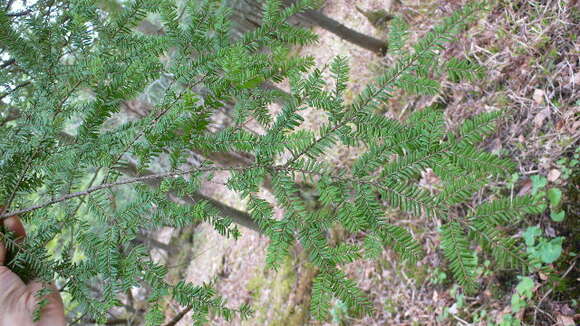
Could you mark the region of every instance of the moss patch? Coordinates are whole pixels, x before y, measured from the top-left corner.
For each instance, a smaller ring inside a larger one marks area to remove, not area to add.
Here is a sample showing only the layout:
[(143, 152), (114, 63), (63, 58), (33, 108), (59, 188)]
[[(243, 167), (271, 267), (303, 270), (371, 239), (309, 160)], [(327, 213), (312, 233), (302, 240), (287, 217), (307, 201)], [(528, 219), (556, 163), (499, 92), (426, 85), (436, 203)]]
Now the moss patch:
[(300, 268), (296, 267), (300, 264), (301, 259), (287, 258), (280, 266), (279, 271), (267, 270), (262, 269), (248, 282), (247, 289), (252, 295), (253, 300), (252, 305), (256, 310), (253, 318), (244, 322), (243, 325), (261, 325), (282, 326), (305, 325), (309, 317), (310, 287), (313, 279), (316, 273), (314, 268), (304, 265)]

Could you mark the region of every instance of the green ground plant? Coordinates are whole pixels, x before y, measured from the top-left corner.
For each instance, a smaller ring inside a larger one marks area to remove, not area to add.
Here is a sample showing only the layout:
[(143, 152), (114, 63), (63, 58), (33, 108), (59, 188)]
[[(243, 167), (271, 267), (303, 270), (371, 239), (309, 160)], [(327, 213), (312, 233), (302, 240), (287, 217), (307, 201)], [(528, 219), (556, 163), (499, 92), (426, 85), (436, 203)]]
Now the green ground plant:
[(539, 175), (534, 175), (530, 178), (532, 182), (532, 188), (531, 192), (532, 194), (538, 202), (542, 202), (542, 208), (549, 207), (550, 211), (550, 215), (551, 219), (555, 222), (560, 222), (564, 221), (565, 217), (565, 211), (561, 209), (562, 197), (562, 192), (559, 188), (553, 187), (547, 187), (548, 181), (546, 177)]

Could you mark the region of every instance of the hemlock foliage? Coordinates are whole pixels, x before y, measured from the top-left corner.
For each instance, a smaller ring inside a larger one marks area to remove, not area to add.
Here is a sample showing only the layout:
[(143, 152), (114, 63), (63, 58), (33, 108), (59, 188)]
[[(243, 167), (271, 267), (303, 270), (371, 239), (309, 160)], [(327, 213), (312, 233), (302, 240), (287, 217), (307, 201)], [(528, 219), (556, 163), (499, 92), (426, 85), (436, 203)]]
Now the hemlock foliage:
[[(499, 228), (537, 210), (531, 197), (501, 198), (473, 207), (461, 206), (493, 177), (503, 175), (514, 164), (476, 147), (492, 131), (499, 112), (484, 113), (467, 120), (457, 130), (448, 130), (438, 104), (416, 111), (404, 123), (378, 114), (376, 110), (398, 91), (435, 95), (441, 90), (435, 77), (445, 74), (453, 81), (470, 80), (482, 73), (477, 65), (459, 58), (444, 60), (437, 53), (485, 8), (475, 2), (450, 15), (411, 47), (406, 49), (406, 23), (395, 18), (389, 36), (396, 61), (349, 103), (344, 100), (349, 74), (347, 58), (336, 57), (326, 71), (314, 67), (313, 59), (289, 56), (289, 46), (316, 43), (315, 34), (285, 23), (287, 17), (314, 6), (315, 1), (301, 0), (286, 9), (278, 0), (264, 1), (263, 25), (233, 42), (229, 34), (229, 11), (213, 1), (187, 1), (184, 9), (169, 1), (129, 0), (121, 12), (106, 13), (92, 1), (38, 1), (22, 14), (0, 10), (0, 44), (2, 49), (0, 151), (0, 202), (7, 206), (3, 218), (21, 210), (31, 232), (26, 242), (18, 246), (4, 233), (0, 235), (16, 255), (9, 264), (23, 275), (59, 280), (62, 290), (78, 312), (104, 322), (110, 309), (123, 304), (119, 296), (134, 287), (148, 288), (147, 324), (162, 324), (161, 300), (171, 299), (192, 309), (196, 323), (204, 323), (210, 312), (227, 319), (250, 316), (250, 306), (229, 307), (209, 284), (168, 283), (164, 278), (168, 268), (151, 260), (146, 246), (133, 242), (141, 231), (168, 226), (179, 227), (198, 221), (210, 222), (223, 236), (239, 237), (237, 226), (213, 201), (199, 199), (200, 184), (216, 171), (231, 171), (227, 186), (247, 201), (248, 220), (272, 240), (267, 253), (267, 265), (275, 269), (297, 242), (306, 250), (309, 259), (320, 271), (313, 283), (311, 312), (316, 319), (328, 318), (331, 298), (339, 298), (354, 314), (370, 313), (373, 308), (366, 296), (339, 267), (362, 258), (375, 258), (385, 247), (396, 251), (403, 260), (417, 263), (422, 257), (422, 247), (407, 229), (398, 225), (395, 217), (385, 216), (385, 207), (440, 221), (441, 248), (457, 281), (467, 291), (476, 291), (476, 243), (492, 255), (500, 266), (526, 268), (530, 262), (517, 241)], [(172, 80), (151, 112), (140, 120), (125, 122), (116, 119), (124, 102), (135, 98), (162, 75)], [(194, 152), (217, 153), (246, 153), (252, 163), (228, 167), (206, 160), (194, 167), (186, 160)], [(363, 152), (348, 170), (338, 170), (323, 159), (326, 153), (339, 144), (360, 148)], [(328, 231), (337, 225), (365, 237), (358, 243), (329, 244)], [(210, 128), (213, 117), (226, 102), (236, 102), (232, 124), (216, 131)], [(301, 112), (307, 108), (323, 111), (329, 119), (316, 130), (304, 130)], [(161, 19), (164, 33), (149, 35), (134, 30), (146, 16)], [(300, 193), (303, 182), (314, 186), (320, 201), (317, 209), (310, 209)], [(273, 218), (273, 205), (257, 194), (266, 183), (275, 196), (277, 205), (285, 211), (282, 219)], [(430, 168), (439, 180), (432, 190), (420, 186), (421, 173)], [(161, 158), (169, 158), (170, 168), (157, 174), (142, 174)], [(290, 95), (261, 86), (265, 83), (289, 80)], [(244, 125), (253, 118), (265, 129), (263, 133), (253, 132)], [(192, 205), (176, 204), (175, 197), (198, 198)], [(280, 112), (273, 115), (267, 106), (275, 101), (283, 104)], [(137, 175), (125, 174), (134, 161)], [(117, 196), (124, 196), (125, 204), (117, 208)], [(207, 90), (202, 94), (193, 91), (201, 84)], [(47, 251), (46, 246), (56, 240), (58, 245)], [(160, 187), (149, 187), (154, 180)]]

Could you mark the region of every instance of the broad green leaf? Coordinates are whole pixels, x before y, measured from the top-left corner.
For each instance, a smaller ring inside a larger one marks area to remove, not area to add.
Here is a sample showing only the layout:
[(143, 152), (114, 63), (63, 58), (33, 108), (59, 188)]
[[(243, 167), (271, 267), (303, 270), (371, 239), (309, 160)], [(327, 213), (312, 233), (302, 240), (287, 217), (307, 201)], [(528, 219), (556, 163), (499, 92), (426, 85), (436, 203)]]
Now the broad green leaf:
[(516, 293), (515, 292), (512, 296), (511, 301), (511, 307), (513, 312), (516, 313), (526, 306), (526, 302)]
[(564, 239), (563, 237), (559, 237), (553, 239), (548, 242), (548, 241), (541, 243), (538, 249), (540, 258), (542, 262), (549, 264), (555, 262), (560, 256), (562, 252), (562, 244)]
[(537, 226), (531, 226), (533, 227), (528, 227), (524, 233), (522, 235), (525, 241), (526, 245), (530, 247), (534, 246), (536, 237), (541, 235), (542, 233), (541, 229)]
[(551, 212), (550, 216), (553, 221), (556, 222), (561, 222), (563, 221), (565, 217), (565, 212), (563, 211), (561, 211), (557, 213), (555, 212)]
[(534, 283), (532, 279), (529, 277), (522, 277), (516, 288), (517, 293), (518, 293), (525, 297), (530, 298), (532, 297), (532, 291), (534, 287)]
[(538, 191), (539, 190), (543, 188), (547, 185), (547, 180), (545, 177), (538, 175), (533, 175), (532, 177), (531, 175), (532, 187), (532, 195), (536, 195)]
[(552, 188), (548, 190), (547, 195), (550, 202), (551, 207), (555, 207), (560, 203), (562, 194), (561, 190), (557, 188)]
[(520, 320), (516, 317), (515, 317), (511, 314), (505, 314), (499, 326), (520, 326), (521, 324)]

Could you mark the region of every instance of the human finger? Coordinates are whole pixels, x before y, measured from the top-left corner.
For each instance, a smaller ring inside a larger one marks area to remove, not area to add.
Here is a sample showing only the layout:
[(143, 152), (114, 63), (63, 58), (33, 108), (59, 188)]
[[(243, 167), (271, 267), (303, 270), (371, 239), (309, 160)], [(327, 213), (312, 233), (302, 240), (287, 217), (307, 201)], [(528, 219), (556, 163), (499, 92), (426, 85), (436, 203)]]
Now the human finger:
[(3, 243), (0, 240), (0, 266), (3, 266), (6, 258), (7, 250)]
[(26, 236), (26, 232), (24, 228), (24, 226), (21, 221), (17, 216), (12, 216), (5, 219), (4, 218), (3, 224), (6, 230), (14, 233), (17, 239), (21, 239), (25, 237)]
[(40, 315), (40, 320), (34, 325), (43, 326), (58, 326), (67, 324), (64, 314), (64, 304), (58, 290), (55, 285), (51, 283), (49, 284), (38, 282), (33, 282), (27, 286), (28, 295), (26, 300), (27, 308), (31, 314), (36, 308), (38, 303), (38, 299), (35, 295), (37, 292), (45, 288), (49, 288), (51, 292), (43, 298), (47, 299), (47, 303), (42, 309)]
[(20, 296), (22, 293), (17, 291), (25, 288), (25, 285), (18, 275), (11, 271), (8, 267), (4, 266), (0, 266), (0, 316), (2, 315), (3, 305), (7, 304), (4, 300), (11, 295), (18, 292)]

